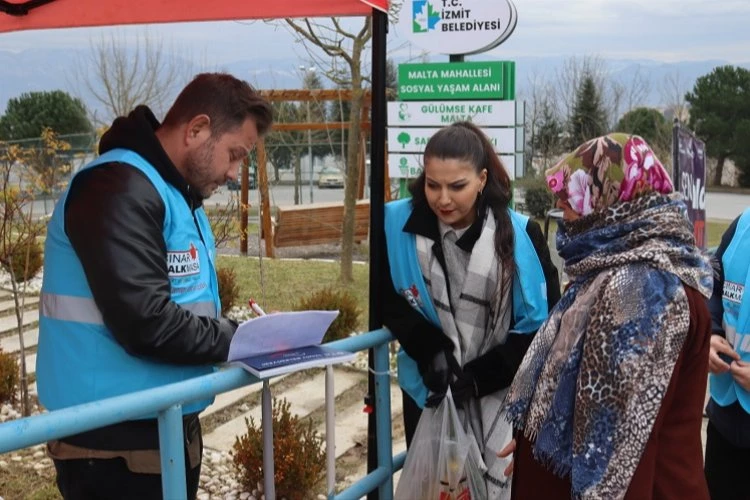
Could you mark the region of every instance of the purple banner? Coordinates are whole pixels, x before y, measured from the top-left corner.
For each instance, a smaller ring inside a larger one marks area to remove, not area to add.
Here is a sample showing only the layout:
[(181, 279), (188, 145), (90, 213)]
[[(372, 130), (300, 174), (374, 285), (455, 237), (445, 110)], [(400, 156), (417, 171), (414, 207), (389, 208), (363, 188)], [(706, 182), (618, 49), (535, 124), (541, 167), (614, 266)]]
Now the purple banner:
[(694, 228), (694, 233), (697, 247), (706, 249), (706, 229), (705, 224), (706, 220), (705, 203), (706, 170), (705, 159), (705, 144), (686, 130), (678, 128), (676, 134), (677, 150), (675, 182), (687, 205), (689, 218)]

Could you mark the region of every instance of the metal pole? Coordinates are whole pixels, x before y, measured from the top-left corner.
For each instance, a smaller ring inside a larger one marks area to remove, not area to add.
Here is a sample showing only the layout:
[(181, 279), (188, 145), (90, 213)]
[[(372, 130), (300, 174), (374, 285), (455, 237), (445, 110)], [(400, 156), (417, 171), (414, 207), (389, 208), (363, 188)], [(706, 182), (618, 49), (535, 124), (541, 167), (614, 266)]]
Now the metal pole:
[[(310, 176), (309, 181), (310, 199), (310, 203), (313, 204), (313, 180), (314, 164), (312, 150), (312, 134), (311, 129), (308, 128), (307, 134), (308, 136), (308, 153), (310, 161)], [(306, 101), (307, 105), (307, 121), (309, 126), (311, 121), (310, 108), (310, 100)]]
[(249, 172), (250, 158), (248, 154), (243, 162), (241, 166), (240, 213), (240, 254), (243, 256), (247, 256), (248, 252), (248, 240), (247, 229), (248, 223), (249, 191)]
[(273, 436), (272, 399), (268, 380), (264, 380), (262, 392), (262, 420), (263, 450), (264, 491), (264, 498), (267, 500), (275, 500), (275, 490), (274, 479), (275, 475), (274, 468), (273, 441)]
[[(382, 292), (383, 285), (381, 259), (385, 249), (384, 234), (385, 165), (386, 115), (385, 83), (386, 67), (386, 39), (388, 22), (386, 14), (373, 8), (372, 21), (372, 106), (371, 158), (370, 173), (371, 177), (370, 230), (370, 261), (369, 284), (369, 330), (381, 329), (383, 323)], [(367, 442), (368, 474), (377, 469), (380, 463), (377, 451), (378, 433), (376, 414), (377, 410), (375, 378), (373, 374), (376, 359), (374, 350), (370, 349), (368, 353), (368, 393), (366, 402), (371, 406), (372, 410), (368, 416), (368, 437)], [(367, 500), (379, 500), (379, 491), (373, 491), (367, 495)]]
[(679, 168), (679, 139), (680, 123), (678, 118), (674, 117), (673, 121), (672, 138), (672, 175), (674, 187), (676, 192), (681, 192), (681, 184)]
[(159, 412), (158, 417), (159, 444), (161, 451), (161, 474), (162, 490), (166, 498), (187, 498), (184, 439), (181, 404), (170, 407), (163, 411)]
[[(389, 357), (389, 344), (383, 344), (374, 348), (374, 361), (376, 374), (375, 379), (377, 432), (377, 445), (378, 467), (393, 471), (392, 452), (392, 438), (390, 392)], [(393, 476), (389, 473), (387, 481), (380, 485), (378, 492), (378, 500), (391, 500), (393, 496)]]
[(335, 404), (334, 406), (335, 398), (333, 370), (333, 365), (326, 366), (325, 385), (326, 409), (326, 443), (327, 465), (326, 469), (328, 498), (332, 498), (335, 493)]

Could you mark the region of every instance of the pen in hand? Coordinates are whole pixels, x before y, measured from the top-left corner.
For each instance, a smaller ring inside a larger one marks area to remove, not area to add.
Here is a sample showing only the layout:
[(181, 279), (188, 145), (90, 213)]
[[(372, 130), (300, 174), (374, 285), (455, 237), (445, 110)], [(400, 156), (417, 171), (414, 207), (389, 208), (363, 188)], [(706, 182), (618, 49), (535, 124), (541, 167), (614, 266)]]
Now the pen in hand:
[(266, 315), (266, 314), (262, 308), (261, 308), (251, 297), (248, 302), (248, 304), (252, 311), (258, 316), (262, 316)]

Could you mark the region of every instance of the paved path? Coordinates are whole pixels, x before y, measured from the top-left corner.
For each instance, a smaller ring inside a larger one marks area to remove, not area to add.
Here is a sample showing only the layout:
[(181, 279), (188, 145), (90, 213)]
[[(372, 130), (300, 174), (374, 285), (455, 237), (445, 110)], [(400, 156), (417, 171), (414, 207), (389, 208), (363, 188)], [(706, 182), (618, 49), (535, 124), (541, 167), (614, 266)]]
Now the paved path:
[[(8, 297), (2, 297), (0, 303), (0, 316), (10, 315), (14, 314), (15, 302), (12, 298)], [(33, 296), (31, 297), (27, 297), (24, 302), (24, 307), (27, 311), (34, 309), (38, 305), (39, 301), (39, 297)]]
[[(18, 336), (15, 334), (11, 334), (11, 335), (0, 338), (0, 347), (5, 352), (13, 353), (20, 351), (20, 344)], [(39, 333), (38, 329), (25, 331), (23, 335), (24, 341), (24, 347), (27, 348), (33, 347), (37, 345)]]
[(710, 192), (706, 194), (706, 213), (708, 219), (725, 220), (731, 221), (743, 212), (746, 208), (750, 207), (750, 195), (741, 194), (725, 193)]
[[(0, 336), (16, 328), (18, 323), (16, 316), (13, 310), (7, 312), (7, 316), (0, 317)], [(23, 325), (26, 326), (38, 322), (39, 317), (39, 313), (37, 309), (23, 311)], [(4, 343), (3, 348), (5, 349)]]

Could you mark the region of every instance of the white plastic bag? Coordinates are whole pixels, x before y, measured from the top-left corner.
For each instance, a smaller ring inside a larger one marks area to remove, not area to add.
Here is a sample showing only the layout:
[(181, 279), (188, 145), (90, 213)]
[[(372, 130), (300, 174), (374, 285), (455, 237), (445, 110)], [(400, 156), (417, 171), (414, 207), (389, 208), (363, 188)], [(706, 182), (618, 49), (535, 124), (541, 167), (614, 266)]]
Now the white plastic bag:
[(425, 408), (421, 416), (405, 462), (394, 498), (398, 500), (486, 500), (486, 491), (483, 476), (483, 462), (476, 442), (472, 436), (468, 436), (461, 425), (457, 410), (449, 390), (446, 396), (437, 408)]

